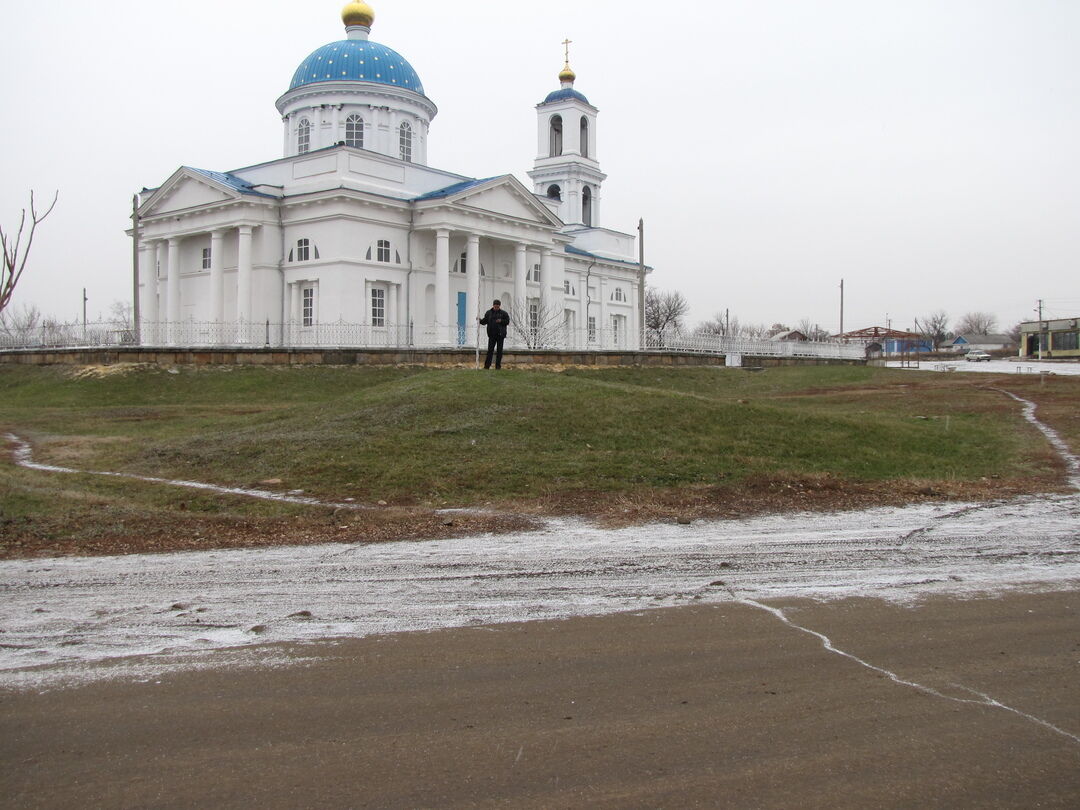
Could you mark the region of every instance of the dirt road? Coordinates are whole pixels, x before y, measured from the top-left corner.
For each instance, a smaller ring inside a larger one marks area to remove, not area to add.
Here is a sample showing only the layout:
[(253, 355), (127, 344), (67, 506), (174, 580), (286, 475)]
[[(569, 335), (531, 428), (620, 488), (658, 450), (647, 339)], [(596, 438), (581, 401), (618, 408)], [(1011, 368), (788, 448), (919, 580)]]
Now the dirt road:
[(762, 607), (734, 602), (567, 620), (393, 635), (278, 649), (297, 663), (236, 673), (226, 670), (174, 673), (142, 683), (108, 681), (43, 693), (5, 693), (0, 704), (1, 803), (8, 807), (786, 807), (947, 806), (1074, 807), (1080, 791), (1080, 593), (1068, 592), (973, 600), (932, 599), (916, 609), (873, 600), (773, 602), (788, 621), (825, 635), (846, 658)]

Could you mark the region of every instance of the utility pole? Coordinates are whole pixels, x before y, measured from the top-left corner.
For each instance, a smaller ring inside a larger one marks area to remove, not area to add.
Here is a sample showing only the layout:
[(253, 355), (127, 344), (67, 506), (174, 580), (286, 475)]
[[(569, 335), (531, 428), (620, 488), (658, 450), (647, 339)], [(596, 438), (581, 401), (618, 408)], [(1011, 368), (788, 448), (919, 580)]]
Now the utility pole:
[(1043, 327), (1043, 299), (1037, 299), (1038, 306), (1037, 308), (1039, 324), (1038, 335), (1038, 359), (1041, 361), (1043, 357), (1044, 332)]
[(88, 300), (86, 292), (86, 288), (83, 288), (82, 293), (82, 316), (83, 338), (85, 343), (87, 326), (87, 309), (86, 305)]
[(844, 280), (842, 277), (840, 284), (840, 322), (839, 335), (844, 335)]
[(140, 269), (139, 264), (140, 242), (140, 224), (138, 212), (139, 196), (135, 194), (132, 201), (133, 209), (132, 217), (133, 221), (133, 332), (134, 345), (141, 345), (140, 323), (141, 315), (140, 308), (139, 281)]
[(640, 218), (638, 227), (639, 233), (639, 300), (638, 304), (639, 316), (639, 351), (645, 351), (646, 347), (645, 302), (645, 279), (646, 277), (644, 251), (644, 227), (643, 218)]
[(725, 312), (725, 323), (724, 332), (725, 336), (730, 336), (730, 309), (726, 307)]

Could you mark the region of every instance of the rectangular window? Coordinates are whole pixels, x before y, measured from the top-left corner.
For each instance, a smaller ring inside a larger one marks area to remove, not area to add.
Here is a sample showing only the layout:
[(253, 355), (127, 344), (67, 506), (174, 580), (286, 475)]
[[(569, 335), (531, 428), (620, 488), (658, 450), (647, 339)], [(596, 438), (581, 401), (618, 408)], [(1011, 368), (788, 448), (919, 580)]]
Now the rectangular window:
[(202, 248), (202, 269), (211, 269), (211, 248)]
[(378, 288), (371, 289), (371, 325), (374, 327), (385, 327), (385, 290)]
[(621, 316), (612, 316), (611, 326), (613, 342), (615, 345), (619, 345), (620, 335), (620, 324)]
[(308, 239), (300, 239), (297, 243), (297, 261), (308, 261), (310, 256), (310, 243)]
[(540, 283), (541, 275), (541, 264), (535, 264), (532, 269), (527, 275), (527, 280), (537, 283)]
[(529, 308), (529, 323), (531, 331), (536, 331), (539, 327), (539, 302), (535, 301), (530, 301)]
[(588, 341), (592, 343), (596, 342), (596, 316), (588, 316)]
[(385, 240), (379, 240), (377, 244), (377, 261), (390, 263), (390, 242)]
[(1063, 351), (1070, 350), (1077, 350), (1080, 346), (1078, 339), (1080, 333), (1076, 332), (1060, 332), (1051, 334), (1051, 346), (1053, 350)]
[(315, 291), (313, 287), (304, 287), (302, 290), (302, 325), (305, 327), (313, 326), (315, 321)]

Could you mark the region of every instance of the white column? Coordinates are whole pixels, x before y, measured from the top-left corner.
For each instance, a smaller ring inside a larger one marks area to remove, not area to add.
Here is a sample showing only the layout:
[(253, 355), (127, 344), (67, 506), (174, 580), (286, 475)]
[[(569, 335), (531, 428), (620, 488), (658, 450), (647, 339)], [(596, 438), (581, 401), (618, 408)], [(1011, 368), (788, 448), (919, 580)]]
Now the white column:
[(283, 156), (288, 157), (291, 153), (291, 139), (292, 119), (291, 115), (283, 117), (284, 134), (283, 151)]
[(156, 245), (151, 242), (143, 242), (140, 246), (139, 265), (140, 287), (140, 313), (142, 322), (140, 326), (143, 342), (148, 343), (153, 342), (151, 325), (149, 334), (147, 334), (147, 324), (154, 325), (158, 319), (158, 284), (156, 266)]
[(155, 272), (157, 280), (158, 306), (157, 311), (158, 315), (157, 342), (162, 342), (165, 337), (165, 331), (160, 324), (168, 320), (168, 299), (167, 280), (168, 258), (168, 246), (166, 240), (159, 240), (156, 244), (156, 252), (157, 260)]
[(399, 345), (402, 341), (402, 336), (400, 326), (398, 322), (399, 300), (401, 285), (392, 283), (388, 285), (386, 308), (386, 323), (391, 336), (390, 342), (394, 345)]
[(580, 272), (578, 277), (579, 283), (578, 289), (580, 297), (579, 339), (580, 347), (587, 350), (589, 348), (588, 337), (588, 324), (589, 304), (588, 283), (589, 281), (587, 272)]
[(173, 238), (168, 240), (167, 279), (168, 292), (167, 301), (167, 310), (173, 338), (170, 342), (175, 343), (179, 325), (182, 317), (181, 302), (180, 268), (179, 253), (179, 239)]
[(445, 344), (450, 342), (449, 318), (450, 302), (449, 278), (450, 268), (450, 231), (445, 229), (438, 229), (436, 233), (435, 299), (434, 323), (437, 343)]
[(515, 245), (514, 282), (514, 300), (509, 307), (527, 308), (527, 246), (523, 243), (519, 243)]
[(241, 225), (238, 229), (238, 263), (237, 286), (237, 323), (245, 325), (249, 324), (252, 316), (252, 240), (253, 226), (247, 225)]
[(552, 288), (553, 263), (552, 258), (552, 249), (544, 248), (541, 253), (540, 288), (540, 302), (543, 321), (549, 321), (554, 303), (554, 298)]
[(344, 136), (340, 131), (340, 114), (342, 105), (338, 104), (332, 107), (331, 122), (331, 130), (330, 145), (335, 145), (340, 141), (344, 140)]
[(602, 277), (598, 279), (597, 287), (598, 293), (597, 319), (598, 337), (600, 342), (601, 348), (610, 348), (611, 339), (608, 306), (608, 285), (606, 280)]
[(211, 320), (216, 324), (224, 323), (224, 231), (215, 229), (211, 234), (210, 299)]
[(298, 343), (297, 339), (299, 334), (298, 328), (301, 322), (300, 301), (301, 284), (297, 282), (289, 284), (289, 310), (287, 315), (289, 335), (290, 342), (294, 345)]
[(467, 238), (466, 258), (467, 282), (466, 326), (467, 334), (472, 336), (474, 341), (478, 340), (479, 331), (476, 327), (475, 317), (483, 313), (480, 303), (480, 271), (479, 236), (471, 234)]
[[(523, 243), (516, 243), (515, 248), (515, 257), (513, 274), (514, 290), (514, 300), (508, 304), (512, 323), (516, 323), (519, 330), (527, 326), (528, 311), (527, 294), (527, 246)], [(517, 334), (525, 334), (520, 330)]]

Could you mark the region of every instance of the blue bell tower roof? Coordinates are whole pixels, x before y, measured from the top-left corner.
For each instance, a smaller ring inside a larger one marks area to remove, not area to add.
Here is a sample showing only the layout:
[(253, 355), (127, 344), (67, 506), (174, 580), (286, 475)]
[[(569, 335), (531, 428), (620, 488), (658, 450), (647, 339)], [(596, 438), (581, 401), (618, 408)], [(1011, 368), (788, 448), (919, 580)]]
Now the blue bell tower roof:
[(591, 105), (587, 98), (581, 93), (571, 87), (567, 87), (551, 92), (542, 103), (548, 103), (572, 99), (578, 100)]

